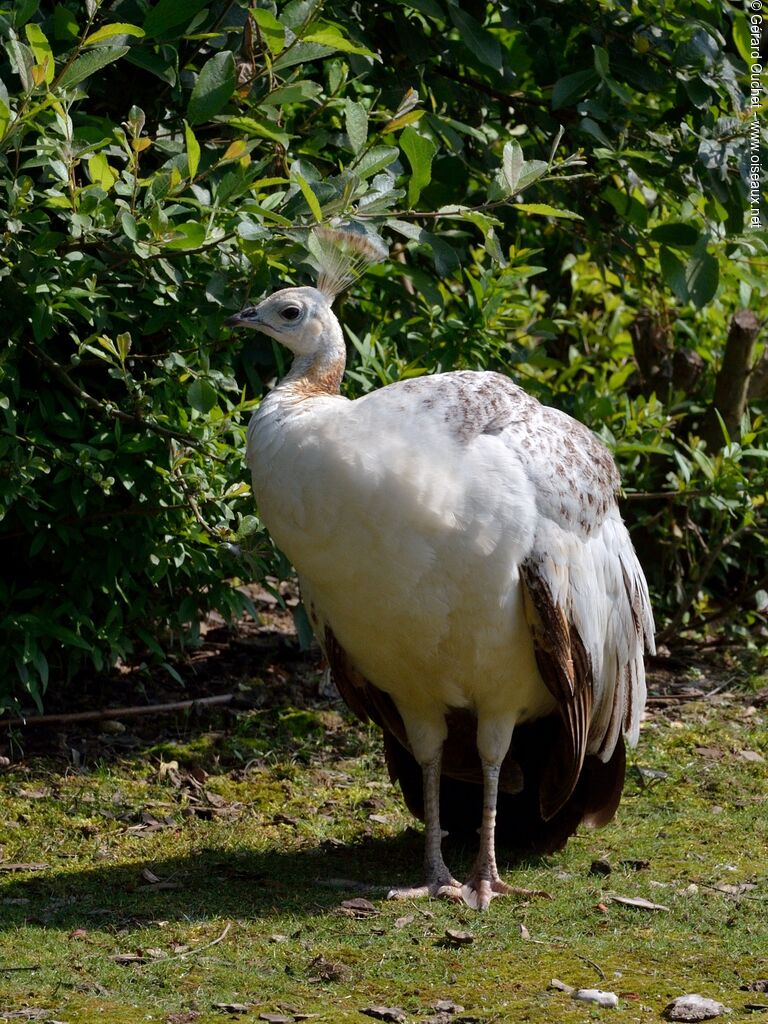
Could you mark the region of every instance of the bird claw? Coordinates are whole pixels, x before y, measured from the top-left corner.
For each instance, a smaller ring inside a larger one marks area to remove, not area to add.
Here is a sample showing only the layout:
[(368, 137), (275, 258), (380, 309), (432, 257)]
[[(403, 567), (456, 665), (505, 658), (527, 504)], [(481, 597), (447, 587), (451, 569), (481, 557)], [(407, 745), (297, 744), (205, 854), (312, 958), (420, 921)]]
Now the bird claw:
[(509, 894), (514, 890), (499, 878), (489, 879), (472, 877), (459, 889), (459, 899), (472, 909), (487, 910), (492, 900), (498, 896)]

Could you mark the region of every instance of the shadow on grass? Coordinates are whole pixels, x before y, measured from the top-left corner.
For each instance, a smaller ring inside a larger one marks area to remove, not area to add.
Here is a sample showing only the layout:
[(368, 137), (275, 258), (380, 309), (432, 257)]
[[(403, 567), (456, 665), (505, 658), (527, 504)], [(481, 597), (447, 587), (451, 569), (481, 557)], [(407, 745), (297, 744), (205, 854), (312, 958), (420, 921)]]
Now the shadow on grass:
[[(345, 847), (326, 842), (300, 850), (232, 851), (202, 847), (193, 854), (120, 864), (103, 864), (71, 871), (42, 872), (6, 883), (0, 912), (6, 928), (26, 923), (65, 929), (92, 928), (108, 922), (109, 927), (140, 928), (157, 919), (188, 922), (222, 918), (267, 919), (293, 914), (304, 917), (324, 914), (352, 897), (383, 898), (390, 887), (414, 885), (419, 881), (423, 851), (423, 836), (413, 828), (393, 837), (365, 837)], [(464, 842), (446, 842), (447, 856), (459, 875), (468, 869), (475, 851)], [(540, 865), (544, 861), (534, 858), (517, 864)], [(145, 869), (160, 882), (148, 882)]]

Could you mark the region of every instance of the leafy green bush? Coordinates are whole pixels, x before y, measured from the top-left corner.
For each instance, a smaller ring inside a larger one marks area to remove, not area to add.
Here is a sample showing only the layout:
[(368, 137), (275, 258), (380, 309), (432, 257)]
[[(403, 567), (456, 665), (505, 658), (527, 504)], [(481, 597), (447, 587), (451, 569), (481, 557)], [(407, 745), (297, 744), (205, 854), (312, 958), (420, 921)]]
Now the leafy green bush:
[[(200, 614), (210, 607), (232, 615), (245, 606), (240, 577), (286, 570), (253, 514), (241, 458), (247, 411), (282, 365), (281, 352), (256, 339), (235, 342), (221, 327), (226, 314), (275, 287), (306, 279), (305, 231), (315, 222), (350, 218), (385, 236), (394, 258), (370, 274), (342, 309), (351, 340), (350, 394), (408, 375), (459, 366), (507, 368), (538, 395), (577, 414), (615, 444), (629, 490), (674, 493), (629, 504), (662, 611), (682, 626), (756, 594), (766, 569), (764, 514), (766, 429), (760, 414), (718, 454), (696, 441), (733, 311), (765, 297), (766, 232), (745, 229), (749, 30), (745, 16), (723, 1), (627, 10), (616, 0), (598, 5), (587, 19), (580, 3), (522, 4), (513, 10), (472, 0), (429, 0), (367, 5), (301, 0), (279, 5), (130, 0), (44, 5), (22, 0), (0, 15), (0, 176), (5, 203), (0, 271), (7, 342), (0, 358), (0, 552), (0, 708), (31, 696), (39, 705), (48, 682), (148, 650), (159, 659), (176, 644), (193, 641)], [(695, 389), (637, 386), (632, 330), (647, 307), (663, 336), (662, 353), (694, 348), (704, 363)]]

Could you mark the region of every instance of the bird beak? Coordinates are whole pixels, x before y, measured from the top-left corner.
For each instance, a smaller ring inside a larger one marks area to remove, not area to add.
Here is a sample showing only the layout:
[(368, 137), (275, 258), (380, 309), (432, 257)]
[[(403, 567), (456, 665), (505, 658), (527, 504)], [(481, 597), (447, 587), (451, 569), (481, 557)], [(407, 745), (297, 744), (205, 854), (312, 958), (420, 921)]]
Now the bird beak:
[(261, 322), (256, 307), (246, 307), (236, 314), (227, 318), (224, 325), (231, 327), (237, 327), (241, 326), (248, 327), (259, 327)]

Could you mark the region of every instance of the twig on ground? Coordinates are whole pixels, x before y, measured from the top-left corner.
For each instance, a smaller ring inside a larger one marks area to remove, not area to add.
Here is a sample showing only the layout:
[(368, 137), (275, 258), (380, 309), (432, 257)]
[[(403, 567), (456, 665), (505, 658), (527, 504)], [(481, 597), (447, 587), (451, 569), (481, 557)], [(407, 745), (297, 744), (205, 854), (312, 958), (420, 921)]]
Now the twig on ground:
[(47, 725), (104, 720), (193, 709), (199, 706), (206, 706), (229, 703), (234, 699), (234, 692), (202, 698), (161, 704), (108, 708), (90, 711), (13, 718), (4, 722), (0, 718), (0, 725), (5, 725), (9, 727)]

